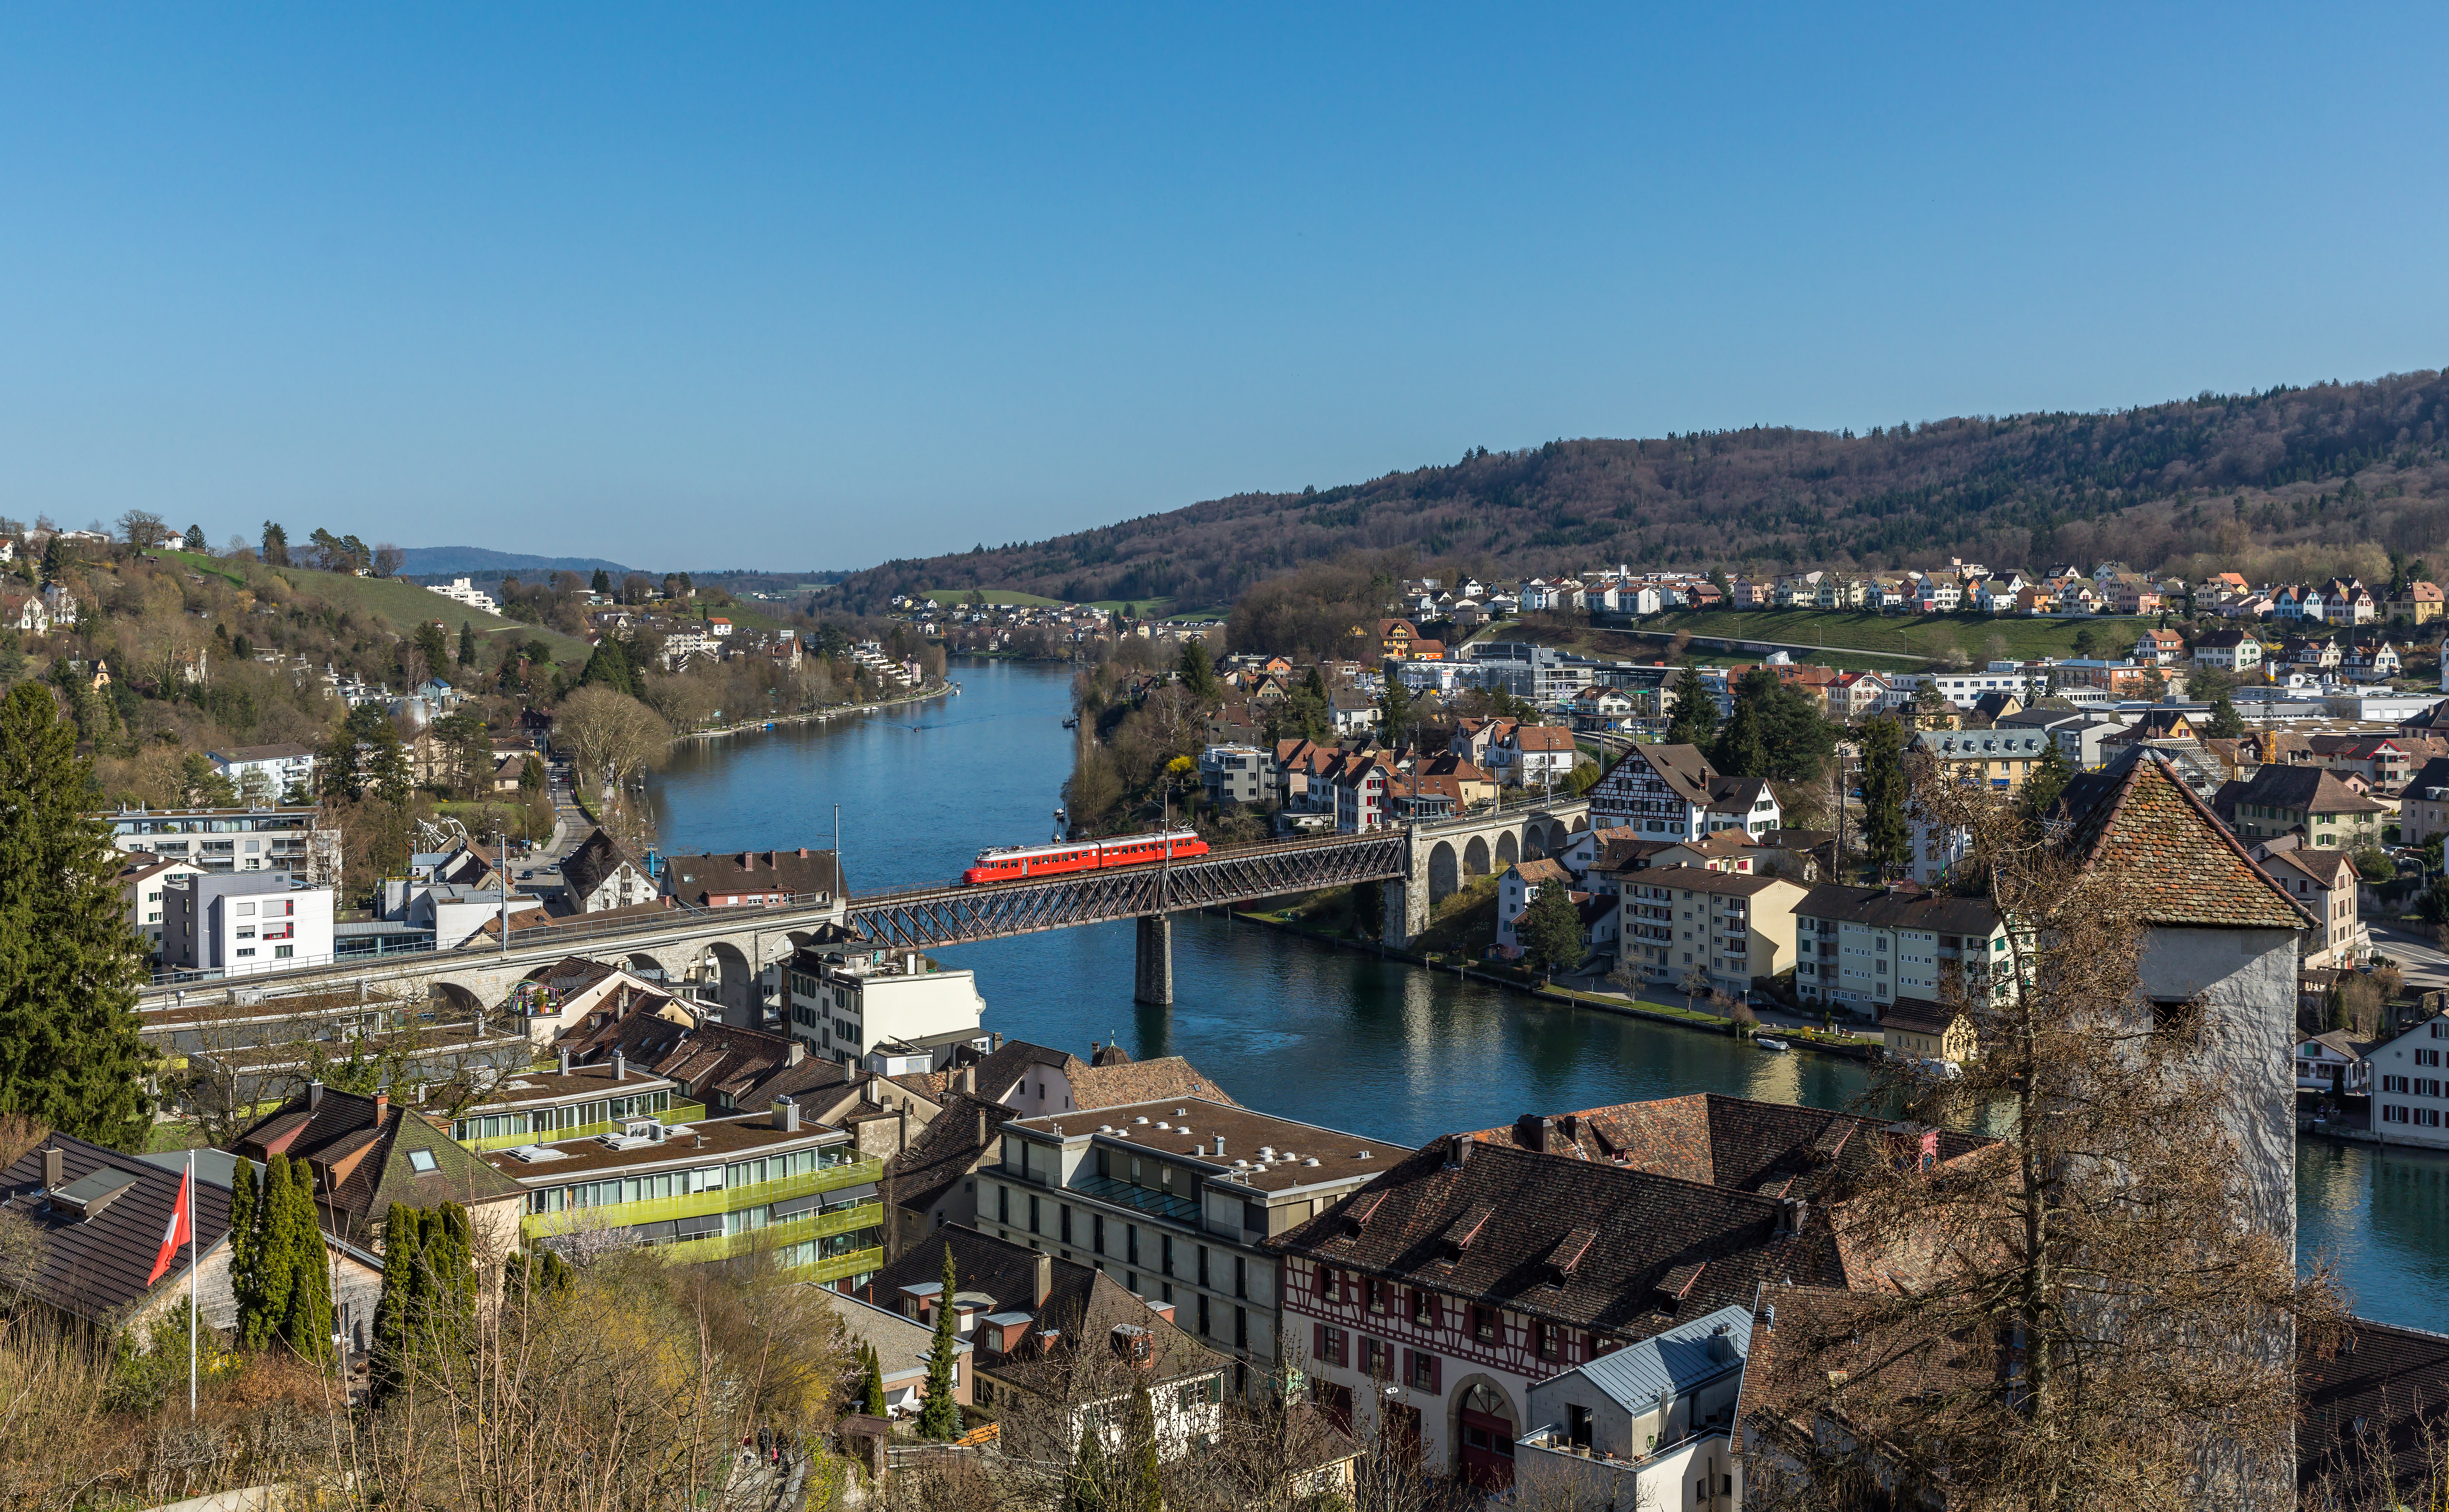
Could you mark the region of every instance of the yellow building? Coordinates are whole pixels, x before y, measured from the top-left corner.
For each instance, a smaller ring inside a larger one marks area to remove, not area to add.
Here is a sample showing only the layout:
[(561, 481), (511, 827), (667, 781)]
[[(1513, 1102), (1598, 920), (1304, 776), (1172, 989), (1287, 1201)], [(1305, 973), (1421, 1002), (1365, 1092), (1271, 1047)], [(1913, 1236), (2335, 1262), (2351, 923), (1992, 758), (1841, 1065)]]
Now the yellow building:
[(1775, 977), (1795, 962), (1795, 906), (1806, 896), (1807, 888), (1779, 877), (1713, 870), (1704, 865), (1651, 866), (1620, 873), (1618, 959), (1626, 970), (1649, 982), (1677, 987), (1697, 970), (1714, 989), (1737, 995), (1748, 990), (1755, 979)]
[(1977, 1053), (1977, 1037), (1970, 1018), (1959, 1009), (1925, 999), (1902, 998), (1880, 1006), (1880, 1020), (1884, 1047), (1890, 1057), (1910, 1060), (1938, 1060), (1962, 1064), (1972, 1061)]

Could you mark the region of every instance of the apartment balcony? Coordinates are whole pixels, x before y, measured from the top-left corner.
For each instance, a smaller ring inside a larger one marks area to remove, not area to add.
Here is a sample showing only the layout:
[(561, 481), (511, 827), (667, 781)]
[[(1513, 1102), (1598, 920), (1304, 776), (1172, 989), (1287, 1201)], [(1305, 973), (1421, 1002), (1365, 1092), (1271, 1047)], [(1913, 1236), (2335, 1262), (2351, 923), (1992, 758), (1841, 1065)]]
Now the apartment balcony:
[[(581, 1227), (588, 1213), (608, 1224), (628, 1227), (667, 1220), (739, 1211), (882, 1179), (883, 1162), (863, 1159), (784, 1179), (680, 1195), (526, 1215), (521, 1231), (527, 1237), (544, 1237)], [(587, 1173), (595, 1179), (608, 1179), (609, 1173)]]
[(569, 1128), (531, 1130), (528, 1133), (474, 1137), (457, 1141), (472, 1152), (482, 1153), (515, 1148), (542, 1141), (558, 1142), (617, 1133), (637, 1117), (651, 1116), (668, 1127), (704, 1118), (708, 1115), (704, 1105), (692, 1102), (677, 1102), (666, 1110), (650, 1115), (641, 1115), (629, 1118), (599, 1121)]
[(883, 1224), (882, 1203), (868, 1201), (829, 1212), (809, 1212), (737, 1233), (695, 1239), (656, 1247), (657, 1256), (676, 1264), (729, 1259), (765, 1248), (852, 1232)]

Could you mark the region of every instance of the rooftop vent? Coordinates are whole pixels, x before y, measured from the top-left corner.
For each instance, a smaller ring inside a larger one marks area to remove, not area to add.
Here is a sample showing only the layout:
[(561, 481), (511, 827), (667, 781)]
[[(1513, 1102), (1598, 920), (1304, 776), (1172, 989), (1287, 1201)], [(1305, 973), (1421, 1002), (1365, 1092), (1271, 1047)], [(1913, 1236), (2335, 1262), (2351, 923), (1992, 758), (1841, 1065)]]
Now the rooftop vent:
[(86, 1221), (100, 1215), (141, 1179), (135, 1173), (106, 1166), (48, 1193), (52, 1206)]
[(1139, 1115), (1132, 1121), (1136, 1125), (1147, 1125), (1150, 1120), (1145, 1115)]
[(1320, 1161), (1315, 1157), (1309, 1157), (1303, 1164), (1308, 1168), (1316, 1168), (1320, 1166)]

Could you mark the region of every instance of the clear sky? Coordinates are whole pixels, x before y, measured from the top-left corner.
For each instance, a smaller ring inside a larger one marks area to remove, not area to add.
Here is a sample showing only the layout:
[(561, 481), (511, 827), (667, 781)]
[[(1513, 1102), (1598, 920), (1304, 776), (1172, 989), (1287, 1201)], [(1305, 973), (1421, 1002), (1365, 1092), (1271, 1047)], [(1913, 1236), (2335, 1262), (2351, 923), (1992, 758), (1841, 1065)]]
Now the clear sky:
[(2441, 365), (2449, 355), (2449, 6), (1841, 7), (31, 7), (0, 12), (0, 513), (77, 523), (141, 506), (223, 538), (271, 518), (409, 545), (473, 544), (657, 567), (841, 567), (1105, 523), (1237, 491), (1326, 484), (1550, 438), (1776, 423), (1858, 427), (1954, 414), (2086, 407)]

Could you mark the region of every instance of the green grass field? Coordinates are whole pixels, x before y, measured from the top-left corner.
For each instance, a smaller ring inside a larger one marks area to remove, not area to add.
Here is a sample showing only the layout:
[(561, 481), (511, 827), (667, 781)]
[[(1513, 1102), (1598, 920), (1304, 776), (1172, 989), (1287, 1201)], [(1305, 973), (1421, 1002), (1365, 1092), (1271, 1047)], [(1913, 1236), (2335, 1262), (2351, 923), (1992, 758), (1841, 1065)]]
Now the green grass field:
[[(1830, 654), (1814, 658), (1839, 667), (1901, 670), (1958, 649), (1976, 665), (1993, 659), (2073, 656), (2076, 633), (2090, 630), (2095, 655), (2124, 657), (2143, 631), (2157, 622), (2148, 617), (2033, 618), (1965, 615), (1924, 616), (1851, 611), (1721, 610), (1665, 613), (1643, 620), (1633, 630), (1576, 627), (1561, 634), (1526, 629), (1526, 636), (1596, 653), (1614, 646), (1616, 654), (1637, 656), (1655, 649), (1679, 631), (1798, 648), (1797, 656), (1822, 648)], [(1742, 660), (1739, 655), (1696, 647), (1696, 655), (1707, 660)]]
[(521, 640), (541, 640), (550, 647), (556, 663), (582, 665), (590, 651), (586, 642), (576, 637), (476, 611), (404, 580), (366, 578), (298, 568), (266, 568), (254, 564), (233, 564), (236, 571), (278, 576), (300, 594), (362, 613), (380, 616), (400, 631), (425, 620), (438, 620), (447, 627), (454, 641), (460, 624), (472, 624), (479, 635), (511, 634)]

